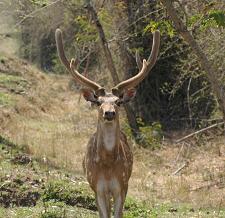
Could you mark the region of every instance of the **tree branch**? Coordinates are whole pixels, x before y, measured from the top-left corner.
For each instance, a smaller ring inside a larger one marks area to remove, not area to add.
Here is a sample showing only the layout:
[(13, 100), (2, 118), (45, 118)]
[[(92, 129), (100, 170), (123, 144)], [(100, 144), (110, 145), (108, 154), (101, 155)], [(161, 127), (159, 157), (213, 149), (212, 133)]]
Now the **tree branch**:
[(174, 24), (175, 28), (177, 31), (184, 39), (190, 46), (198, 58), (201, 65), (204, 70), (207, 74), (208, 79), (211, 84), (212, 89), (214, 93), (217, 98), (220, 108), (223, 114), (223, 118), (225, 123), (225, 92), (221, 83), (217, 78), (216, 72), (218, 72), (218, 70), (213, 68), (213, 63), (210, 62), (207, 57), (191, 34), (183, 23), (181, 19), (178, 17), (177, 12), (172, 3), (174, 1), (168, 0), (161, 0), (162, 3), (167, 10), (168, 13), (170, 17)]
[[(91, 19), (94, 23), (98, 32), (102, 48), (107, 62), (107, 66), (111, 74), (113, 81), (114, 85), (116, 85), (120, 82), (119, 77), (116, 70), (115, 65), (114, 66), (112, 55), (109, 49), (108, 45), (103, 28), (98, 18), (98, 16), (95, 10), (92, 5), (91, 6), (90, 0), (86, 0), (86, 4), (85, 7), (90, 15), (91, 17)], [(130, 125), (132, 133), (135, 139), (138, 143), (138, 137), (140, 134), (139, 128), (137, 123), (135, 115), (133, 110), (129, 104), (125, 104), (127, 105), (124, 105), (124, 109), (125, 109), (129, 125)]]

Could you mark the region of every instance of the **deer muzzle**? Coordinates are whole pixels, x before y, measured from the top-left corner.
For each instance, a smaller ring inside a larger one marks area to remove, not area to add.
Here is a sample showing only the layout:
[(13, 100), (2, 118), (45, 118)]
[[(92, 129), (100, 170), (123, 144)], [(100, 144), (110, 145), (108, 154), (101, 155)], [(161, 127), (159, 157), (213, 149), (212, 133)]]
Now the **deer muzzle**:
[(103, 116), (104, 118), (104, 120), (109, 121), (111, 121), (115, 119), (116, 115), (115, 111), (105, 111)]

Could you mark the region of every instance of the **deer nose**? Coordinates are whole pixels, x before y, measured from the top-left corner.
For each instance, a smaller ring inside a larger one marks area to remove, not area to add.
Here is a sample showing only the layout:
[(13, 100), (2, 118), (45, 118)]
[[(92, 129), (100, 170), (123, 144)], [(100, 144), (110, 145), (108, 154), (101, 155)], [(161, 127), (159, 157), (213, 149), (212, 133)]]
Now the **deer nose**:
[(114, 119), (116, 114), (115, 111), (105, 111), (104, 115), (104, 119), (108, 120), (109, 121), (113, 120)]

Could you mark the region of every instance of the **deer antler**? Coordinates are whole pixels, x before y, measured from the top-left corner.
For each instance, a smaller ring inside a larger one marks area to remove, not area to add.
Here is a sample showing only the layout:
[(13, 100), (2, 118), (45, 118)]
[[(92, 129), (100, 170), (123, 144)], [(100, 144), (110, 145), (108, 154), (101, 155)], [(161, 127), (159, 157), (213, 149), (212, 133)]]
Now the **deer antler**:
[(140, 58), (138, 51), (137, 53), (136, 51), (136, 60), (139, 70), (140, 70), (138, 74), (131, 78), (130, 78), (127, 80), (120, 83), (114, 87), (112, 89), (112, 93), (116, 95), (120, 95), (123, 91), (124, 89), (128, 89), (133, 88), (139, 84), (148, 74), (155, 64), (156, 62), (159, 50), (160, 42), (160, 33), (157, 29), (153, 34), (153, 43), (151, 53), (147, 61), (144, 59), (142, 64)]
[(62, 32), (60, 29), (57, 29), (55, 33), (55, 36), (57, 48), (58, 54), (61, 61), (69, 72), (70, 72), (74, 79), (81, 84), (95, 91), (97, 95), (98, 94), (102, 94), (104, 90), (104, 88), (98, 84), (89, 79), (82, 75), (76, 70), (75, 69), (77, 65), (75, 59), (72, 59), (71, 62), (69, 62), (65, 54), (63, 43)]
[(101, 91), (105, 91), (103, 90), (105, 89), (96, 83), (90, 80), (84, 76), (79, 73), (75, 68), (76, 68), (76, 61), (75, 59), (71, 59), (70, 66), (71, 71), (70, 69), (70, 71), (74, 79), (83, 85), (88, 87), (95, 91), (98, 96), (98, 92), (100, 95), (104, 95), (102, 94), (103, 92)]

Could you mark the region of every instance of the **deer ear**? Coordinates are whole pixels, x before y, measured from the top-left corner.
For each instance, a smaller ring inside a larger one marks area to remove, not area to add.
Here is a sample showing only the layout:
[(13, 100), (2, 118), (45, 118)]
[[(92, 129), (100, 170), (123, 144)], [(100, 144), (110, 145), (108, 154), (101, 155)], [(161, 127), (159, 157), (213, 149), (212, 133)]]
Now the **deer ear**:
[(136, 93), (136, 89), (132, 88), (132, 89), (125, 90), (124, 92), (120, 97), (120, 98), (117, 103), (120, 104), (126, 103), (130, 101), (135, 97)]
[(85, 100), (88, 101), (92, 102), (93, 103), (98, 103), (98, 98), (95, 94), (93, 90), (85, 88), (81, 89), (81, 91)]

